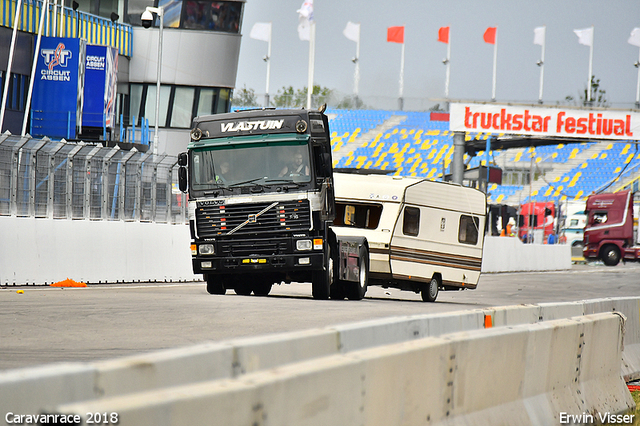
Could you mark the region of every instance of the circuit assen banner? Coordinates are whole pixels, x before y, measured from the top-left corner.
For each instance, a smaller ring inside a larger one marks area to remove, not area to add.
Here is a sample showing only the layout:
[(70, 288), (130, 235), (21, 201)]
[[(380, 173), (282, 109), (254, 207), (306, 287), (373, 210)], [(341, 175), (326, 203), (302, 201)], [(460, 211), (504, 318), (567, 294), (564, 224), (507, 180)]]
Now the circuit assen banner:
[(78, 130), (82, 125), (83, 100), (86, 42), (81, 39), (53, 37), (43, 37), (37, 61), (32, 104), (32, 128), (30, 133), (35, 137), (47, 136), (51, 138), (75, 138)]
[(640, 114), (626, 111), (611, 111), (565, 108), (553, 108), (518, 106), (493, 104), (475, 104), (454, 103), (450, 104), (450, 131), (465, 131), (499, 133), (538, 136), (547, 136), (581, 138), (627, 140), (635, 140), (640, 139)]
[(118, 56), (117, 49), (108, 46), (86, 45), (85, 83), (83, 117), (83, 126), (86, 127), (111, 128), (115, 127), (115, 106), (117, 86)]

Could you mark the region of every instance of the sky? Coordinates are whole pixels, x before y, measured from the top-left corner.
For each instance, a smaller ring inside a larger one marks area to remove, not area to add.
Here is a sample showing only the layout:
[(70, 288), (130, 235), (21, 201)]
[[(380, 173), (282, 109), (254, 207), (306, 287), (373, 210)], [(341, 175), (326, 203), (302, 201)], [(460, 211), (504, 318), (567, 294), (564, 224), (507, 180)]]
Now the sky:
[[(600, 82), (610, 106), (623, 109), (634, 108), (639, 70), (633, 66), (639, 58), (639, 48), (627, 42), (633, 29), (640, 26), (640, 1), (636, 0), (439, 0), (314, 0), (314, 17), (316, 24), (314, 84), (334, 90), (339, 98), (353, 94), (356, 44), (341, 34), (349, 21), (361, 24), (359, 96), (372, 108), (394, 109), (398, 106), (401, 44), (386, 42), (387, 26), (405, 26), (404, 95), (406, 109), (425, 110), (442, 101), (445, 93), (445, 66), (442, 62), (446, 55), (447, 45), (437, 41), (438, 28), (450, 26), (451, 60), (449, 95), (451, 100), (490, 101), (492, 94), (494, 46), (483, 42), (483, 34), (488, 27), (497, 27), (496, 102), (536, 103), (539, 99), (540, 69), (536, 64), (541, 54), (541, 46), (533, 44), (534, 28), (546, 25), (546, 37), (543, 94), (544, 104), (555, 105), (569, 95), (577, 99), (587, 86), (590, 47), (579, 44), (574, 30), (594, 26), (593, 51), (593, 74)], [(309, 42), (298, 40), (298, 13), (303, 0), (246, 0), (236, 87), (253, 89), (262, 103), (266, 85), (266, 64), (262, 59), (267, 53), (267, 42), (248, 38), (252, 27), (257, 22), (273, 22), (270, 91), (272, 97), (285, 86), (300, 89), (307, 86), (309, 62)]]

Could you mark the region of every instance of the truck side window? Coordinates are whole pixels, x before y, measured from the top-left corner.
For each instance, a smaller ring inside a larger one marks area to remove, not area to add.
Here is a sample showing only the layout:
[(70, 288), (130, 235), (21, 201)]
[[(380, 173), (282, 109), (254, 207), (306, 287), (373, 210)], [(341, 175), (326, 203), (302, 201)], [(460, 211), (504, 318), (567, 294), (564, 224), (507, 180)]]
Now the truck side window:
[(592, 224), (595, 225), (603, 224), (607, 222), (607, 213), (605, 212), (594, 212), (593, 217)]
[(478, 241), (479, 218), (466, 215), (461, 215), (460, 219), (459, 228), (459, 234), (458, 238), (459, 242), (467, 244), (476, 245)]
[(404, 210), (403, 227), (403, 231), (404, 235), (417, 236), (419, 232), (420, 212), (419, 208), (406, 206)]

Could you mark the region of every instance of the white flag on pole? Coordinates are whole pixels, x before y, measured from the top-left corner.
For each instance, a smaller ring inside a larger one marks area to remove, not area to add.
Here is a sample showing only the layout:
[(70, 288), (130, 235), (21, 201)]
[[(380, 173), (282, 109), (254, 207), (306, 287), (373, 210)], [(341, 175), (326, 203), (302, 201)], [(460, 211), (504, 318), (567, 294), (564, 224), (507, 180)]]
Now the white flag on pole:
[(583, 29), (579, 30), (574, 30), (574, 33), (578, 36), (579, 40), (578, 39), (579, 44), (585, 45), (588, 46), (592, 46), (593, 42), (593, 27)]
[(545, 41), (545, 37), (546, 27), (542, 26), (543, 27), (536, 27), (534, 30), (534, 39), (533, 43), (537, 45), (544, 45)]
[(632, 45), (640, 47), (640, 28), (634, 28), (631, 33), (629, 40), (628, 38), (628, 43)]
[(249, 37), (253, 39), (269, 42), (270, 40), (272, 22), (266, 23), (259, 22), (254, 24), (250, 32)]
[(297, 11), (299, 15), (299, 20), (298, 31), (299, 39), (305, 41), (310, 41), (310, 24), (313, 19), (313, 0), (305, 0), (302, 5)]
[(346, 27), (343, 31), (344, 36), (348, 39), (355, 42), (359, 42), (360, 34), (360, 24), (349, 21)]

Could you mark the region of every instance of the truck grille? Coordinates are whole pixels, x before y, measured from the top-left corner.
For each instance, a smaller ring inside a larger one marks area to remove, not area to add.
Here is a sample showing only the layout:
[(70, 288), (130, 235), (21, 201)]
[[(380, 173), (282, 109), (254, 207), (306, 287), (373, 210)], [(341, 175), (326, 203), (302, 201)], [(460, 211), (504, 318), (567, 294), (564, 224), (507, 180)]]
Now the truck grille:
[(273, 255), (284, 254), (290, 251), (287, 240), (281, 238), (277, 240), (272, 239), (266, 240), (249, 239), (251, 240), (242, 239), (229, 241), (221, 241), (219, 245), (219, 250), (218, 255), (223, 256), (240, 256), (263, 255)]
[[(218, 205), (199, 205), (196, 209), (196, 225), (198, 238), (211, 238), (224, 236), (235, 229), (233, 235), (275, 234), (294, 231), (308, 231), (311, 226), (310, 208), (308, 200), (291, 200), (277, 203), (259, 216), (254, 217), (273, 203), (266, 202), (262, 203)], [(244, 221), (249, 221), (245, 225), (237, 229)]]

